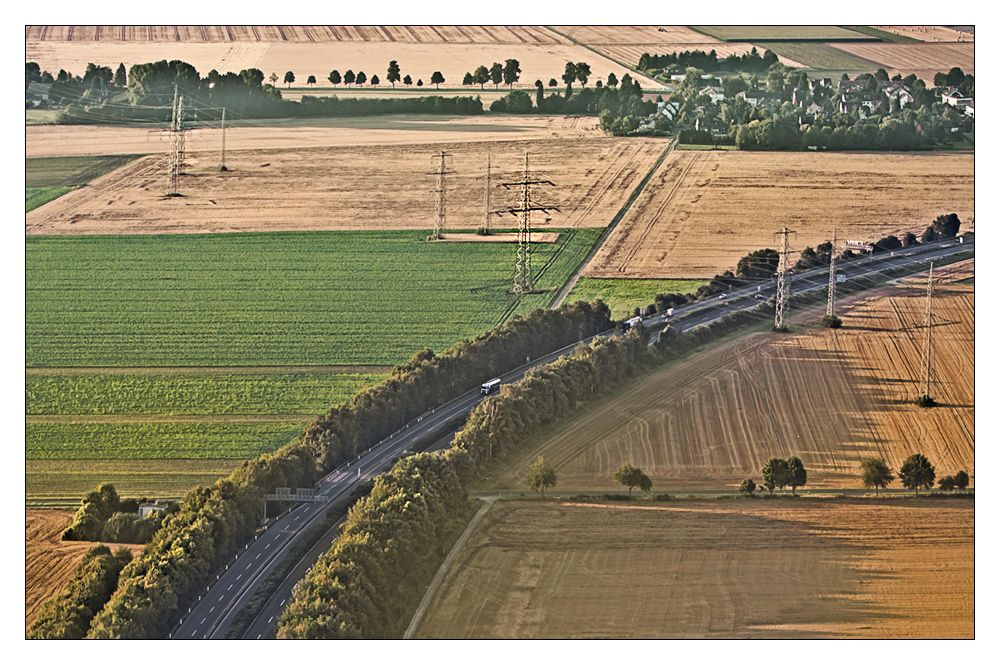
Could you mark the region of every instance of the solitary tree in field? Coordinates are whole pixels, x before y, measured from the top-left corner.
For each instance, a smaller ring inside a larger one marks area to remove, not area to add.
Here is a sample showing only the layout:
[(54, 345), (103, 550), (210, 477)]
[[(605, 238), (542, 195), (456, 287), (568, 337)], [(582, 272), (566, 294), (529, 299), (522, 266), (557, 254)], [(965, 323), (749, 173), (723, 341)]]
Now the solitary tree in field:
[(548, 487), (554, 487), (557, 482), (557, 475), (553, 468), (546, 462), (543, 457), (539, 456), (536, 461), (528, 469), (524, 482), (534, 491), (540, 491), (544, 498), (544, 490)]
[(745, 478), (741, 483), (739, 490), (741, 493), (747, 496), (752, 496), (757, 487), (756, 483), (750, 478)]
[(861, 476), (863, 484), (866, 488), (875, 488), (877, 497), (879, 488), (886, 489), (895, 477), (892, 471), (884, 460), (875, 458), (867, 458), (862, 460), (860, 464), (862, 472)]
[(400, 69), (396, 60), (391, 60), (388, 66), (387, 73), (387, 80), (391, 83), (393, 88), (394, 88), (396, 82), (400, 80)]
[(788, 462), (781, 458), (773, 457), (768, 459), (762, 470), (762, 474), (764, 485), (772, 495), (775, 487), (782, 489), (789, 484), (789, 473)]
[(379, 79), (378, 75), (373, 75), (372, 79), (371, 80), (371, 86), (375, 86), (379, 85)]
[(955, 484), (956, 488), (960, 490), (964, 490), (968, 487), (969, 481), (969, 476), (966, 471), (962, 470), (954, 476)]
[(911, 456), (905, 460), (900, 470), (899, 477), (903, 486), (908, 489), (914, 489), (916, 495), (921, 487), (930, 489), (934, 486), (935, 474), (935, 470), (926, 457), (919, 453)]
[(558, 84), (555, 78), (550, 78), (550, 79), (548, 83), (548, 87), (553, 88), (551, 87), (556, 87)]
[(467, 86), (473, 85), (474, 81), (472, 73), (466, 72), (463, 78), (462, 85)]
[(332, 70), (328, 76), (328, 80), (335, 86), (341, 83), (342, 79), (341, 75), (338, 70)]
[(295, 74), (291, 71), (287, 71), (284, 76), (284, 82), (288, 85), (295, 81)]
[(790, 456), (787, 461), (788, 467), (788, 483), (791, 487), (793, 496), (795, 496), (795, 491), (796, 487), (800, 487), (805, 485), (807, 481), (807, 472), (798, 456)]
[(307, 84), (311, 86), (315, 85), (317, 81), (315, 76), (313, 75), (309, 75), (307, 79)]
[(647, 492), (652, 488), (651, 480), (641, 469), (637, 468), (626, 462), (621, 465), (616, 471), (614, 475), (614, 480), (619, 484), (628, 487), (630, 496), (633, 487), (639, 487), (643, 492)]
[(445, 79), (439, 70), (432, 73), (430, 81), (433, 84), (435, 84), (437, 89), (439, 89), (439, 84), (445, 82)]
[(277, 74), (273, 72), (272, 73), (269, 78), (270, 81), (272, 86), (277, 82), (278, 78)]

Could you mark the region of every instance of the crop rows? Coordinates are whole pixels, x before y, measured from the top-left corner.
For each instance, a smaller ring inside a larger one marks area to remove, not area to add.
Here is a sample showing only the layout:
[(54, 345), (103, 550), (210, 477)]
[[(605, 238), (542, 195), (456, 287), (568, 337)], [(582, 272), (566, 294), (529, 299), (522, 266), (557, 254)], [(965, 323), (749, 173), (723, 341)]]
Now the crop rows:
[[(89, 237), (26, 237), (26, 352), (27, 366), (198, 366), (398, 364), (425, 346), (439, 351), (494, 326), (512, 313), (524, 313), (548, 303), (550, 294), (516, 296), (508, 292), (513, 272), (515, 246), (497, 243), (424, 243), (425, 232), (331, 232), (302, 233)], [(535, 244), (533, 263), (541, 290), (560, 286), (596, 239), (597, 230), (570, 230), (554, 244)]]
[(343, 374), (339, 373), (271, 375), (197, 375), (108, 373), (101, 374), (39, 375), (29, 374), (26, 378), (26, 415), (206, 414), (228, 415), (295, 414), (319, 415), (336, 404), (347, 401), (363, 387), (380, 383), (384, 376), (380, 374)]
[(248, 459), (275, 450), (298, 436), (303, 430), (303, 423), (287, 423), (232, 424), (218, 423), (70, 424), (27, 423), (25, 429), (26, 460), (116, 460), (231, 459), (237, 460)]
[(661, 294), (679, 293), (686, 294), (693, 293), (701, 286), (709, 282), (705, 280), (624, 279), (623, 279), (585, 278), (578, 280), (565, 300), (571, 302), (582, 300), (590, 302), (596, 299), (602, 300), (612, 310), (612, 317), (616, 319), (628, 318), (636, 307), (645, 307), (652, 303), (656, 295)]
[(132, 161), (138, 155), (104, 155), (100, 156), (75, 156), (32, 158), (26, 160), (25, 176), (27, 187), (71, 187), (83, 185)]

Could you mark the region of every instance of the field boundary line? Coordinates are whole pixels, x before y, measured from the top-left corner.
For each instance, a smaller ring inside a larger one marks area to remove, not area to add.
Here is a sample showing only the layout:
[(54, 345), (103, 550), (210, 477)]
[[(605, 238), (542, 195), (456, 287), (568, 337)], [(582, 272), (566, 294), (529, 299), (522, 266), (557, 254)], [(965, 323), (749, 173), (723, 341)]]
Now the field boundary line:
[(589, 252), (580, 263), (578, 267), (553, 298), (549, 305), (549, 309), (557, 309), (573, 288), (583, 272), (599, 251), (649, 182), (654, 174), (660, 167), (668, 155), (678, 142), (676, 134), (644, 177), (638, 184), (624, 204), (616, 214), (608, 226), (606, 226)]
[(438, 570), (423, 597), (420, 604), (415, 612), (402, 639), (412, 639), (424, 615), (445, 577), (472, 534), (498, 497), (497, 495), (480, 497), (485, 503), (476, 514), (457, 541)]

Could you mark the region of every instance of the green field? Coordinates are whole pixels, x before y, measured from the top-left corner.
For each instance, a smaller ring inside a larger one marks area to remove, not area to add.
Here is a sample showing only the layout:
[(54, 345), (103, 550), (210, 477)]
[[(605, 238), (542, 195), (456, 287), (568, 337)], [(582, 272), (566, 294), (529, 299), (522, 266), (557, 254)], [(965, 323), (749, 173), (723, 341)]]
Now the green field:
[(532, 263), (537, 287), (550, 292), (519, 296), (510, 293), (516, 245), (497, 243), (426, 243), (426, 232), (352, 232), (219, 234), (215, 235), (26, 237), (26, 366), (86, 367), (332, 365), (396, 365), (424, 347), (440, 352), (511, 317), (546, 305), (596, 241), (601, 229), (576, 229), (563, 232), (555, 244), (535, 243)]
[(45, 204), (53, 200), (74, 189), (73, 187), (28, 187), (26, 190), (26, 213)]
[(850, 25), (848, 26), (841, 26), (847, 29), (859, 32), (879, 39), (883, 41), (902, 43), (921, 43), (919, 39), (907, 36), (885, 31), (869, 26), (860, 26)]
[(786, 41), (880, 41), (877, 37), (836, 26), (822, 25), (797, 26), (791, 25), (748, 25), (697, 26), (691, 25), (690, 29), (726, 42)]
[(257, 423), (219, 423), (215, 422), (195, 423), (42, 423), (28, 422), (25, 426), (25, 440), (26, 460), (122, 460), (225, 459), (240, 460), (253, 458), (265, 452), (273, 451), (298, 437), (306, 427), (303, 422)]
[(26, 380), (26, 415), (123, 415), (146, 414), (193, 415), (236, 415), (291, 414), (318, 416), (334, 405), (347, 401), (363, 387), (381, 383), (386, 375), (369, 373), (233, 374), (137, 374), (126, 372), (109, 372), (97, 374), (27, 375)]
[(32, 158), (26, 159), (25, 178), (27, 188), (60, 187), (74, 187), (83, 185), (134, 160), (139, 155), (110, 155), (108, 156), (79, 156)]
[(578, 300), (592, 301), (599, 298), (612, 310), (612, 318), (621, 319), (631, 316), (636, 307), (646, 307), (653, 302), (657, 294), (679, 293), (686, 294), (693, 293), (701, 286), (708, 283), (708, 280), (671, 280), (649, 279), (606, 279), (582, 278), (577, 281), (565, 302), (574, 302)]
[(872, 71), (880, 66), (879, 63), (855, 56), (842, 50), (825, 44), (817, 43), (776, 42), (768, 44), (767, 48), (777, 54), (799, 62), (809, 68), (831, 70), (842, 70), (847, 72), (862, 71)]

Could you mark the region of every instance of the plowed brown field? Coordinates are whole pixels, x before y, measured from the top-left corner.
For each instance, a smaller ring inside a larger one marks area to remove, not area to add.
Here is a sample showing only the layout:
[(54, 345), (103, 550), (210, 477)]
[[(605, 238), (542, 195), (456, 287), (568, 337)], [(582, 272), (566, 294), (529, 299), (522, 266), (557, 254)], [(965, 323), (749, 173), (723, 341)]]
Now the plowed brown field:
[(931, 502), (884, 499), (849, 500), (696, 502), (660, 505), (597, 505), (513, 500), (496, 502), (459, 555), (419, 626), (415, 637), (437, 639), (690, 638), (698, 639), (777, 638), (969, 639), (974, 637), (974, 506), (971, 501)]
[[(26, 510), (25, 565), (26, 629), (33, 623), (42, 603), (53, 595), (64, 590), (75, 572), (77, 566), (85, 554), (96, 543), (84, 542), (61, 542), (58, 535), (72, 522), (74, 511)], [(135, 554), (142, 551), (143, 545), (126, 545)], [(109, 545), (113, 552), (123, 545)]]
[(841, 43), (829, 45), (858, 56), (882, 64), (892, 74), (899, 73), (905, 76), (913, 73), (927, 82), (928, 86), (932, 85), (934, 74), (940, 72), (947, 72), (953, 67), (959, 67), (967, 74), (975, 74), (975, 44), (971, 42), (929, 43), (918, 44), (910, 43)]
[[(540, 215), (534, 221), (537, 229), (607, 225), (668, 144), (666, 139), (594, 139), (477, 142), (227, 152), (228, 172), (219, 172), (216, 152), (191, 154), (180, 185), (182, 198), (167, 198), (167, 156), (147, 156), (25, 215), (27, 234), (179, 233), (284, 230), (433, 229), (437, 156), (443, 150), (448, 153), (447, 200), (447, 229), (473, 229), (482, 225), (484, 180), (487, 154), (491, 156), (493, 183), (517, 180), (528, 151), (532, 173), (557, 183), (533, 193), (538, 201), (558, 207), (547, 223)], [(491, 196), (494, 210), (515, 202), (515, 192), (500, 188)], [(517, 225), (509, 215), (492, 221), (496, 227)]]
[[(840, 330), (814, 329), (791, 335), (754, 334), (694, 355), (643, 378), (615, 397), (586, 411), (560, 429), (497, 478), (495, 488), (521, 490), (524, 468), (540, 454), (559, 472), (559, 489), (588, 491), (618, 489), (612, 473), (625, 461), (645, 470), (657, 490), (735, 488), (748, 476), (761, 483), (760, 471), (769, 457), (799, 455), (808, 471), (808, 488), (860, 488), (859, 463), (863, 457), (882, 457), (897, 471), (906, 457), (918, 452), (926, 455), (941, 477), (963, 470), (975, 475), (974, 284), (966, 281), (941, 284), (935, 288), (932, 368), (935, 382), (931, 393), (941, 406), (924, 410), (913, 404), (920, 389), (926, 287), (919, 280), (847, 301), (839, 312), (845, 326)], [(815, 324), (823, 311), (813, 310), (792, 320)]]
[(675, 151), (659, 168), (627, 214), (586, 269), (584, 277), (677, 278), (709, 278), (726, 270), (734, 270), (741, 256), (763, 247), (777, 248), (775, 233), (786, 226), (796, 233), (789, 244), (796, 255), (806, 246), (814, 246), (831, 239), (835, 226), (840, 239), (870, 240), (911, 231), (918, 235), (939, 215), (955, 212), (966, 226), (974, 215), (974, 154), (879, 154)]

